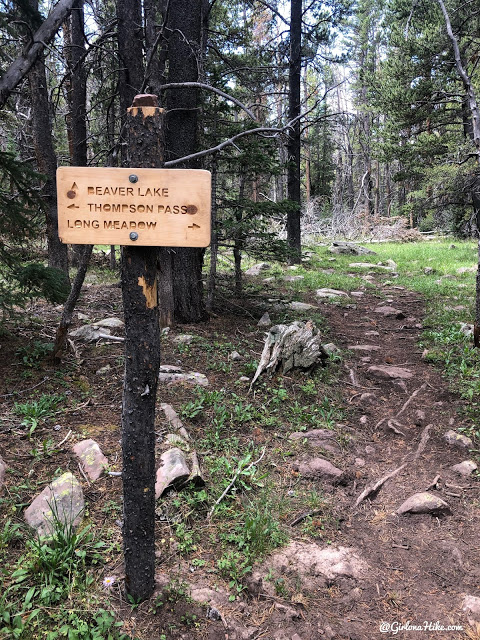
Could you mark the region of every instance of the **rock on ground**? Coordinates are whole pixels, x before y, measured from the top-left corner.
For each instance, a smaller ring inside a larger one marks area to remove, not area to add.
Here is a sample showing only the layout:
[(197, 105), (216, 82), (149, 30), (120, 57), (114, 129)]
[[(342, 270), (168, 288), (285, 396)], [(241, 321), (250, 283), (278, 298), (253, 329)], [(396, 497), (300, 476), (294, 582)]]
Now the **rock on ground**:
[(413, 373), (411, 370), (400, 367), (388, 365), (372, 365), (367, 369), (367, 373), (379, 378), (388, 379), (410, 379), (413, 377)]
[(469, 449), (473, 447), (473, 443), (471, 439), (464, 435), (460, 434), (453, 430), (449, 430), (444, 434), (443, 439), (449, 444), (456, 447), (464, 450)]
[(273, 573), (274, 576), (292, 580), (295, 585), (296, 592), (306, 589), (313, 591), (342, 578), (348, 578), (359, 580), (365, 577), (368, 571), (368, 565), (359, 555), (356, 549), (339, 546), (322, 548), (316, 544), (292, 541), (284, 548), (267, 559), (264, 565), (254, 570), (250, 583), (252, 590), (263, 589), (263, 593), (274, 594), (274, 580), (265, 580), (266, 575)]
[(288, 437), (292, 440), (302, 442), (306, 440), (308, 444), (313, 447), (320, 447), (328, 451), (335, 452), (340, 452), (341, 449), (335, 440), (335, 433), (325, 429), (316, 429), (304, 432), (294, 432)]
[(402, 311), (395, 308), (387, 305), (388, 306), (379, 306), (374, 309), (374, 312), (382, 315), (386, 317), (394, 317), (398, 319), (401, 319), (405, 317), (404, 313)]
[(161, 456), (161, 465), (157, 471), (155, 487), (155, 498), (158, 499), (168, 487), (178, 484), (187, 480), (190, 474), (190, 471), (187, 465), (185, 454), (179, 448), (172, 448), (165, 452)]
[(88, 476), (90, 480), (94, 481), (98, 479), (108, 465), (108, 460), (102, 452), (98, 443), (91, 439), (87, 439), (76, 444), (73, 448), (74, 453), (79, 459), (84, 471)]
[(451, 470), (465, 477), (470, 476), (473, 472), (477, 470), (477, 465), (471, 460), (466, 460), (462, 462), (451, 467)]
[(328, 461), (323, 458), (317, 457), (304, 462), (294, 462), (293, 469), (298, 472), (302, 476), (308, 478), (316, 478), (335, 479), (342, 475), (343, 472)]
[(305, 303), (298, 301), (291, 301), (287, 306), (291, 309), (295, 311), (299, 311), (299, 312), (312, 310), (313, 309), (319, 309), (313, 305), (306, 303)]
[(4, 482), (6, 471), (6, 464), (1, 456), (0, 457), (0, 491), (2, 487)]
[(269, 315), (268, 312), (265, 312), (260, 319), (257, 324), (257, 327), (263, 328), (267, 328), (271, 326), (272, 323)]
[(209, 384), (208, 378), (204, 374), (197, 372), (180, 373), (172, 372), (164, 372), (160, 371), (159, 376), (159, 382), (170, 385), (185, 383), (191, 385), (208, 386)]
[(91, 342), (95, 341), (99, 339), (110, 339), (110, 329), (107, 327), (100, 327), (93, 325), (85, 325), (75, 330), (70, 332), (70, 336), (86, 342)]
[(57, 521), (63, 524), (67, 527), (79, 525), (82, 519), (85, 506), (83, 492), (80, 484), (74, 475), (68, 472), (57, 478), (38, 495), (24, 513), (25, 521), (41, 536), (49, 536), (54, 532)]
[(434, 494), (427, 492), (419, 492), (409, 497), (397, 510), (396, 514), (401, 515), (409, 513), (414, 514), (429, 514), (450, 513), (450, 506), (443, 500)]
[(257, 264), (245, 271), (246, 275), (254, 276), (258, 276), (261, 272), (269, 269), (270, 268), (270, 264), (261, 262)]
[(173, 342), (176, 344), (191, 344), (194, 338), (194, 336), (190, 334), (179, 334), (173, 338)]
[(376, 252), (360, 245), (354, 243), (342, 242), (333, 242), (329, 249), (330, 253), (341, 254), (358, 255), (362, 255), (371, 254), (376, 255)]
[(462, 609), (467, 613), (469, 617), (469, 621), (476, 622), (480, 622), (480, 598), (475, 596), (467, 595), (464, 597)]
[(344, 291), (328, 288), (321, 288), (323, 289), (318, 289), (316, 292), (316, 296), (320, 298), (345, 297), (348, 297), (348, 293), (344, 292)]
[(98, 327), (117, 328), (119, 329), (124, 327), (124, 322), (118, 318), (116, 317), (109, 317), (94, 323), (94, 326)]

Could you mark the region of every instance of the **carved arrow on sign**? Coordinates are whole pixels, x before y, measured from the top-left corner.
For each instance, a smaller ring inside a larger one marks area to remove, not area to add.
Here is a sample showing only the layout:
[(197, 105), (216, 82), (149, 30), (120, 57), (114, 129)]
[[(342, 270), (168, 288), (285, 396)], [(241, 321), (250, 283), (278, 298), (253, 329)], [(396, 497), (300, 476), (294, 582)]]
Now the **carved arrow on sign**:
[(193, 224), (188, 226), (188, 228), (195, 229), (195, 228), (200, 229), (200, 226), (194, 223)]

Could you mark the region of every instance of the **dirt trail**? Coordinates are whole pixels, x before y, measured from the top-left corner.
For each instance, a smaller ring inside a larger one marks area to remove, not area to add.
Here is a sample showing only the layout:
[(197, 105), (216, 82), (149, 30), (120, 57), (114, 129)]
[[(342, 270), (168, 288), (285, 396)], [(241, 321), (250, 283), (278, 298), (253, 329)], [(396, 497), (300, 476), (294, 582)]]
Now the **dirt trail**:
[[(424, 309), (418, 294), (399, 288), (385, 290), (387, 301), (367, 294), (356, 299), (356, 310), (324, 304), (325, 312), (337, 344), (343, 348), (361, 345), (373, 345), (374, 349), (356, 350), (346, 359), (343, 391), (348, 403), (358, 411), (358, 422), (346, 425), (353, 431), (350, 452), (357, 459), (353, 463), (354, 484), (337, 491), (337, 497), (342, 503), (344, 522), (334, 543), (357, 548), (370, 568), (355, 590), (347, 594), (339, 588), (328, 603), (317, 603), (339, 637), (353, 639), (411, 637), (414, 632), (409, 630), (380, 632), (381, 622), (424, 626), (425, 622), (435, 624), (421, 634), (422, 638), (466, 638), (465, 632), (437, 631), (438, 626), (461, 625), (468, 627), (467, 616), (462, 609), (465, 594), (480, 596), (478, 555), (479, 489), (476, 479), (463, 477), (451, 470), (451, 466), (470, 458), (468, 450), (447, 444), (443, 438), (445, 432), (462, 426), (461, 403), (448, 389), (439, 372), (423, 360), (417, 342)], [(427, 489), (447, 502), (452, 514), (437, 517), (427, 514), (398, 516), (394, 513), (409, 496)], [(356, 509), (353, 504), (368, 484), (383, 477), (409, 460), (408, 465), (380, 488), (377, 495), (363, 500)], [(382, 379), (369, 368), (386, 365), (406, 369), (414, 375), (407, 379)], [(388, 306), (400, 310), (399, 314), (388, 315), (374, 310)], [(412, 460), (423, 436), (427, 441), (417, 460)]]

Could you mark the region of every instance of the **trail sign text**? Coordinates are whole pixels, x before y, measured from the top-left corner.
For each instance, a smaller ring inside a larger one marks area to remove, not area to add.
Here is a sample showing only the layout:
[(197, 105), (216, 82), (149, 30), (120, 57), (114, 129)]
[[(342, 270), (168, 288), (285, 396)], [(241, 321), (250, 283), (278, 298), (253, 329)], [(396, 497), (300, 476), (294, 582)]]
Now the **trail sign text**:
[(107, 168), (61, 167), (57, 170), (58, 225), (61, 242), (72, 244), (95, 244), (194, 247), (206, 247), (210, 242), (211, 177), (208, 171), (191, 169)]

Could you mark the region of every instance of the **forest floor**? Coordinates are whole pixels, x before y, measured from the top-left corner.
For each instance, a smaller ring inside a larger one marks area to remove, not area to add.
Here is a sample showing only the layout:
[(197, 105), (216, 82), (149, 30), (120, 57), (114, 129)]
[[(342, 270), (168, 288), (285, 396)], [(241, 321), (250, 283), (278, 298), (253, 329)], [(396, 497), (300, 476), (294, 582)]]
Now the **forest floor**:
[[(60, 311), (36, 302), (25, 320), (0, 338), (0, 453), (8, 468), (0, 504), (0, 552), (2, 583), (0, 637), (35, 638), (128, 638), (236, 640), (367, 640), (375, 638), (480, 639), (480, 599), (480, 572), (479, 556), (480, 484), (476, 472), (464, 477), (450, 467), (469, 459), (479, 463), (477, 395), (464, 390), (479, 381), (478, 357), (454, 324), (436, 327), (424, 296), (408, 287), (408, 272), (396, 281), (390, 273), (349, 268), (347, 258), (329, 262), (327, 250), (297, 272), (281, 266), (247, 281), (245, 297), (237, 300), (220, 288), (218, 308), (206, 324), (175, 327), (162, 341), (162, 363), (206, 374), (210, 386), (161, 385), (157, 397), (177, 410), (195, 445), (206, 481), (205, 487), (177, 489), (157, 502), (156, 558), (157, 586), (154, 597), (139, 605), (126, 601), (122, 589), (121, 517), (121, 478), (109, 474), (89, 483), (72, 452), (72, 445), (85, 438), (95, 439), (108, 459), (110, 471), (121, 471), (120, 423), (123, 373), (123, 346), (119, 343), (76, 344), (59, 369), (53, 369), (46, 357)], [(75, 580), (62, 581), (61, 571), (48, 573), (23, 524), (22, 511), (53, 477), (69, 469), (82, 483), (87, 505), (84, 523), (93, 525)], [(274, 323), (311, 319), (337, 351), (325, 366), (314, 371), (262, 376), (253, 391), (241, 376), (252, 378), (266, 334), (256, 323), (266, 310)], [(120, 288), (91, 281), (81, 296), (75, 326), (113, 316), (122, 318)], [(333, 286), (331, 265), (343, 270), (353, 296), (320, 300), (307, 285), (314, 272), (316, 286)], [(449, 505), (432, 513), (398, 514), (397, 510), (411, 495), (427, 491)], [(451, 276), (448, 300), (442, 288), (439, 301), (456, 320), (468, 316), (471, 308), (455, 299), (469, 276)], [(169, 426), (162, 411), (157, 412), (158, 457)], [(468, 379), (462, 389), (451, 366), (459, 352)], [(472, 438), (472, 443), (446, 442), (444, 435), (449, 429)], [(311, 303), (315, 308), (301, 312), (290, 310), (286, 303), (293, 300)], [(328, 474), (311, 460), (326, 459), (342, 474)], [(362, 499), (361, 493), (396, 469), (397, 473)], [(207, 517), (215, 503), (240, 469), (232, 489)], [(308, 436), (313, 429), (327, 429), (332, 435), (323, 439)], [(305, 272), (305, 282), (287, 282), (283, 276)], [(37, 422), (21, 421), (37, 402)], [(191, 342), (175, 342), (176, 335), (192, 335)], [(18, 632), (15, 636), (13, 621), (19, 612)], [(375, 367), (398, 367), (388, 374)], [(395, 248), (390, 244), (389, 255), (396, 261)], [(112, 616), (124, 625), (115, 630)], [(20, 580), (13, 570), (26, 569)], [(262, 282), (272, 272), (276, 281)], [(68, 636), (67, 626), (78, 634)]]

